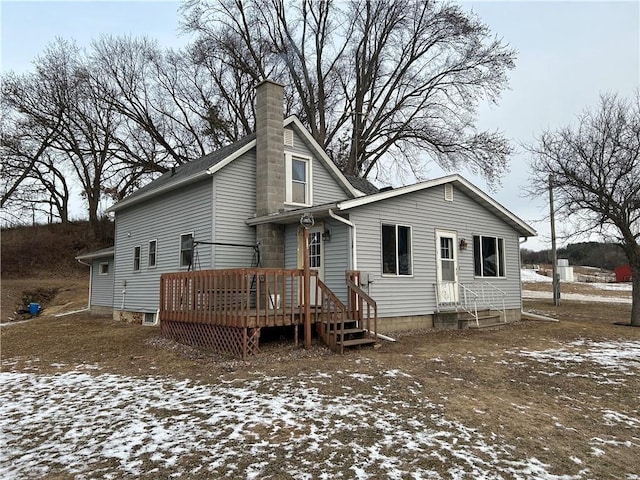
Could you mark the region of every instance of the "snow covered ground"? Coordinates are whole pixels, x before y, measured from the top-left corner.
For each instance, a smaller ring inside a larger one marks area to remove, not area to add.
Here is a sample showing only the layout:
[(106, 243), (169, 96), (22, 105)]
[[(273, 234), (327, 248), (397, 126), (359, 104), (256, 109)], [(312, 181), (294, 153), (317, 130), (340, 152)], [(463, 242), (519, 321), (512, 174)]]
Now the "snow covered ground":
[[(621, 297), (590, 295), (566, 292), (561, 292), (561, 299), (585, 302), (610, 303), (614, 303), (631, 304), (632, 302), (631, 296), (627, 298)], [(523, 298), (538, 299), (548, 299), (552, 298), (552, 292), (548, 291), (541, 291), (523, 290), (522, 293)]]
[[(616, 303), (631, 304), (631, 297), (620, 297), (585, 294), (566, 292), (561, 292), (561, 298), (568, 300), (572, 300), (586, 302), (611, 303)], [(632, 285), (629, 283), (582, 283), (597, 290), (621, 292), (632, 292)], [(552, 283), (551, 277), (538, 274), (535, 270), (521, 269), (521, 281), (524, 283)], [(542, 299), (547, 299), (552, 298), (552, 291), (536, 291), (523, 289), (522, 294), (523, 298)], [(571, 283), (580, 283), (578, 282), (568, 282)], [(566, 281), (561, 283), (565, 285)]]
[[(158, 478), (276, 478), (321, 479), (345, 478), (482, 479), (506, 478), (525, 479), (589, 479), (588, 469), (580, 465), (588, 459), (575, 456), (578, 474), (558, 475), (532, 454), (520, 456), (501, 434), (487, 435), (446, 417), (446, 406), (431, 402), (418, 379), (393, 368), (375, 376), (352, 371), (304, 372), (286, 377), (273, 377), (248, 373), (247, 378), (210, 384), (159, 377), (138, 378), (104, 373), (96, 365), (53, 366), (62, 370), (57, 374), (39, 374), (37, 361), (29, 371), (11, 372), (12, 361), (4, 361), (5, 371), (0, 374), (0, 424), (3, 444), (0, 453), (0, 479), (44, 478), (62, 473), (81, 479)], [(537, 361), (549, 375), (565, 374), (572, 364), (588, 365), (608, 371), (604, 379), (617, 388), (638, 374), (640, 370), (640, 341), (573, 342), (545, 351), (514, 350), (509, 352), (511, 366), (526, 361)], [(640, 431), (640, 416), (608, 409), (597, 414), (601, 422)], [(591, 439), (591, 456), (605, 455), (606, 446), (619, 441), (613, 436)], [(323, 393), (323, 386), (334, 382), (341, 393)], [(371, 387), (363, 391), (354, 392), (356, 384)], [(640, 446), (622, 444), (631, 452)], [(624, 479), (639, 478), (629, 473)], [(442, 465), (449, 465), (442, 476)]]

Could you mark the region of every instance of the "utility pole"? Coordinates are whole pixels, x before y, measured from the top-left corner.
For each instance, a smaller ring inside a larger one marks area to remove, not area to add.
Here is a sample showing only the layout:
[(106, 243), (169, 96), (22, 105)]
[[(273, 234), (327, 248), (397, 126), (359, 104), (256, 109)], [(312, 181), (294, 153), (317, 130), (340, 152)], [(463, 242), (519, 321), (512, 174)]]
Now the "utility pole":
[(554, 177), (551, 173), (549, 176), (549, 187), (550, 209), (551, 234), (552, 246), (552, 254), (553, 296), (553, 301), (555, 306), (559, 306), (560, 302), (560, 287), (559, 276), (557, 270), (557, 256), (556, 243), (555, 220), (555, 214), (553, 192)]

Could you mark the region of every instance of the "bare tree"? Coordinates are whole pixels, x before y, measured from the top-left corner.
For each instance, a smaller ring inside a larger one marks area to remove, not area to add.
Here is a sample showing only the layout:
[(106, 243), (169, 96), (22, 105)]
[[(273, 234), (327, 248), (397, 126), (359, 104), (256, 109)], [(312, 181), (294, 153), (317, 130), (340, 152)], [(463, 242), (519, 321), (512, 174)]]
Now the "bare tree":
[(599, 233), (603, 238), (615, 240), (622, 248), (629, 262), (632, 272), (632, 303), (631, 324), (640, 327), (640, 92), (631, 100), (622, 99), (613, 94), (603, 94), (596, 109), (587, 109), (578, 117), (577, 124), (556, 130), (542, 132), (536, 144), (526, 147), (533, 155), (531, 193), (541, 195), (546, 193), (547, 176), (552, 174), (557, 213), (568, 223), (575, 228), (574, 234), (589, 233)]
[[(197, 33), (201, 55), (219, 59), (220, 73), (229, 68), (243, 74), (243, 85), (270, 77), (280, 81), (288, 87), (287, 106), (307, 124), (314, 137), (331, 155), (346, 174), (368, 176), (378, 168), (382, 159), (390, 157), (405, 159), (400, 168), (407, 167), (420, 179), (422, 164), (415, 159), (426, 156), (446, 169), (458, 168), (463, 165), (493, 181), (503, 172), (512, 149), (500, 132), (478, 132), (474, 124), (477, 105), (482, 98), (495, 102), (507, 83), (507, 73), (514, 65), (515, 53), (492, 36), (488, 28), (474, 15), (446, 2), (397, 2), (386, 0), (345, 2), (301, 0), (237, 0), (207, 1), (191, 0), (183, 8), (185, 30)], [(235, 101), (230, 95), (225, 101)]]

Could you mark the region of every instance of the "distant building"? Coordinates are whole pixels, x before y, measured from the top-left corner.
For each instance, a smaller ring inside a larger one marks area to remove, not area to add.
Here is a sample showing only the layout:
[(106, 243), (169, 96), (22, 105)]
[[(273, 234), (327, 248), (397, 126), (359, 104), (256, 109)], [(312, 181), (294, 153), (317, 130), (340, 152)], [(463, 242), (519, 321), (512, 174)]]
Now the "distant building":
[(615, 272), (616, 282), (631, 282), (632, 278), (631, 271), (631, 269), (629, 265), (624, 265), (615, 268)]

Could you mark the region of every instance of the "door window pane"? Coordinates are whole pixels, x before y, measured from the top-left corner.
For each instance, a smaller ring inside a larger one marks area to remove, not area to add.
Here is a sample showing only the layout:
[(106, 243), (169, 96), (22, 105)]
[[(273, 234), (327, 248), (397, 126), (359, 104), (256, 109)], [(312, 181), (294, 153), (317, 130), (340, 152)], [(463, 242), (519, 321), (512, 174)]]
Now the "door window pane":
[(309, 237), (309, 264), (310, 268), (319, 269), (321, 266), (321, 232), (310, 232)]

